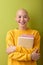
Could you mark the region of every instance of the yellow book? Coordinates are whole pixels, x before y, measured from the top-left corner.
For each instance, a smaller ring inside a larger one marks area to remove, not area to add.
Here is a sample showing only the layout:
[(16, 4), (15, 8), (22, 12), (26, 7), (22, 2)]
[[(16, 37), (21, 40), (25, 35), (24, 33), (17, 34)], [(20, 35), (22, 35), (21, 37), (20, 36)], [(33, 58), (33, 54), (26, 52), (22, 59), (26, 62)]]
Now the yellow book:
[(33, 46), (34, 41), (34, 37), (29, 35), (30, 36), (22, 36), (18, 37), (18, 44), (16, 45), (24, 47), (28, 49), (32, 48)]

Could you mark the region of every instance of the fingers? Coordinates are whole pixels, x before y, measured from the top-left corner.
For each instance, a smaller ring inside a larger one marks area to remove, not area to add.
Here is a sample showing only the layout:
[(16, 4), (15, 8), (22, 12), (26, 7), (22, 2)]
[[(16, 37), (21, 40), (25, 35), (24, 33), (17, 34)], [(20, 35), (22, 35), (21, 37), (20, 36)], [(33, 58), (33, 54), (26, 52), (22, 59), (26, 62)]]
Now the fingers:
[(7, 48), (6, 51), (8, 54), (13, 52), (16, 51), (16, 47), (15, 46), (11, 46)]
[(40, 53), (32, 53), (32, 60), (38, 60), (40, 57)]

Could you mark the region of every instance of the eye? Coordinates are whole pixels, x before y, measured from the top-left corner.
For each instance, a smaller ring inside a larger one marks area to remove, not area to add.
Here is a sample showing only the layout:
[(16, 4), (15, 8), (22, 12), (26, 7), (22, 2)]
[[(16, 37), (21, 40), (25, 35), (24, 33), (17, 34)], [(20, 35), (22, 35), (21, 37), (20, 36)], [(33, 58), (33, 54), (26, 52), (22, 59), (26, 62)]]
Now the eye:
[(26, 14), (24, 17), (25, 18), (27, 18)]
[(21, 16), (18, 17), (21, 18)]

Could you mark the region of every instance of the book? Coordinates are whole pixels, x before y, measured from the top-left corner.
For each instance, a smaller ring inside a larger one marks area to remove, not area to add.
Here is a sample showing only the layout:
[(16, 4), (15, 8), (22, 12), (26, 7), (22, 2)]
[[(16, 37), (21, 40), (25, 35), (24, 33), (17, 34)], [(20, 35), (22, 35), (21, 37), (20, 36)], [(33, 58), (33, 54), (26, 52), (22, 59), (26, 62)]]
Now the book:
[(32, 48), (34, 43), (34, 36), (32, 35), (23, 35), (19, 37), (18, 36), (18, 40), (17, 43), (18, 41), (17, 45), (20, 46), (24, 47), (28, 49)]

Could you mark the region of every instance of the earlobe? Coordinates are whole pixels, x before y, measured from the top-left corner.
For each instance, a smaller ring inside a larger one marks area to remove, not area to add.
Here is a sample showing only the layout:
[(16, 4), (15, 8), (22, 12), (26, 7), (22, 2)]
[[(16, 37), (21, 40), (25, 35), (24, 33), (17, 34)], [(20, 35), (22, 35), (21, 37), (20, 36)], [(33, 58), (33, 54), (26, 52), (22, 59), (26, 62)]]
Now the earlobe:
[(28, 17), (28, 20), (30, 20), (30, 17)]
[(30, 19), (30, 17), (28, 17), (28, 22)]
[(28, 17), (28, 22), (30, 19), (30, 17)]

